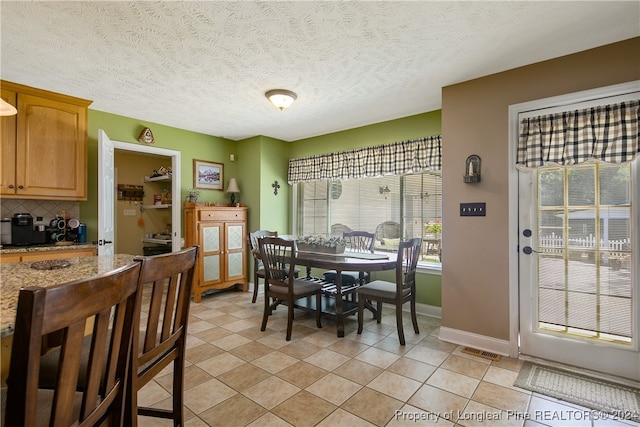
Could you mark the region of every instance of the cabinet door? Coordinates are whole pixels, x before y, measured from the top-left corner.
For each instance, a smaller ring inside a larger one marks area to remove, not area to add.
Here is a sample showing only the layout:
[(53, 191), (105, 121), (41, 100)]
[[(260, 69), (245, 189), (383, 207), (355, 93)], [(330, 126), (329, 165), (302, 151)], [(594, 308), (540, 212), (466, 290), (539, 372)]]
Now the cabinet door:
[(45, 196), (49, 198), (66, 198), (76, 200), (86, 200), (86, 158), (87, 154), (86, 139), (86, 108), (80, 106), (26, 94), (18, 94), (18, 108), (16, 154), (16, 194), (20, 196)]
[(201, 285), (208, 285), (222, 282), (223, 276), (222, 268), (223, 244), (222, 234), (224, 230), (222, 223), (200, 223), (199, 230), (199, 240), (202, 254), (199, 258), (200, 265), (199, 268)]
[[(1, 117), (1, 125), (0, 136), (1, 140), (0, 149), (0, 166), (2, 170), (0, 172), (0, 194), (5, 195), (11, 195), (15, 194), (15, 187), (16, 137), (16, 115), (11, 116), (5, 116)], [(16, 105), (16, 93), (2, 88), (1, 93), (2, 99), (14, 106)]]
[(243, 279), (246, 275), (245, 248), (246, 237), (245, 232), (245, 227), (244, 223), (237, 223), (231, 222), (225, 224), (226, 266), (226, 280), (236, 280)]

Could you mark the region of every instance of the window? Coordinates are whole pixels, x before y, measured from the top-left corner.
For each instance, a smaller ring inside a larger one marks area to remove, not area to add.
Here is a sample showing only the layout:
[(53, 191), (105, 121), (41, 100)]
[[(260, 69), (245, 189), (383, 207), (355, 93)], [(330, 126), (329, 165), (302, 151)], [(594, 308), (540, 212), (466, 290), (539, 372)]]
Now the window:
[(325, 236), (351, 230), (361, 230), (376, 233), (375, 251), (395, 252), (401, 238), (422, 237), (424, 242), (421, 263), (432, 268), (441, 268), (440, 245), (442, 233), (441, 221), (442, 213), (442, 183), (440, 171), (427, 173), (344, 180), (323, 180), (303, 183), (299, 183), (296, 215), (297, 235), (319, 234)]

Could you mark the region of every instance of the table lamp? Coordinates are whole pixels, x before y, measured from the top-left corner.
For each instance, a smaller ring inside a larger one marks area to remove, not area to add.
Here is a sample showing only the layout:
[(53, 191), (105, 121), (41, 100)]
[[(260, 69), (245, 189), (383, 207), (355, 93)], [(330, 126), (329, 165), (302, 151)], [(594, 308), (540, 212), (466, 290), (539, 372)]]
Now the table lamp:
[(235, 206), (235, 193), (239, 193), (240, 192), (235, 178), (230, 178), (226, 191), (226, 193), (231, 193), (231, 206)]

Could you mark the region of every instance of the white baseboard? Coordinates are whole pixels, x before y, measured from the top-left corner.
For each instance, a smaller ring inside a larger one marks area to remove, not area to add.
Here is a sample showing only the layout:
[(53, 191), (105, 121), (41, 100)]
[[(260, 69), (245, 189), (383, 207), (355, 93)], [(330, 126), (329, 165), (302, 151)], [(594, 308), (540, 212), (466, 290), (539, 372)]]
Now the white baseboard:
[[(432, 306), (426, 304), (416, 303), (416, 313), (419, 314), (441, 319), (442, 311), (441, 307)], [(410, 308), (408, 304), (403, 305), (403, 311), (410, 311)]]
[(445, 327), (441, 325), (439, 335), (441, 340), (464, 346), (470, 347), (491, 352), (505, 356), (509, 356), (511, 345), (508, 340), (502, 340), (465, 331)]

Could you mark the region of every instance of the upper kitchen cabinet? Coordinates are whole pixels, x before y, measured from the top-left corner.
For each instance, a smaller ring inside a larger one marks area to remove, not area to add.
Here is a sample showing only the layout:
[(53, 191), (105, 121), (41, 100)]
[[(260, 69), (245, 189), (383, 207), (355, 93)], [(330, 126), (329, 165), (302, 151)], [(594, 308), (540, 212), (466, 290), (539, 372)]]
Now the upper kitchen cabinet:
[(2, 98), (17, 107), (18, 116), (2, 117), (3, 126), (0, 157), (2, 166), (0, 195), (5, 198), (65, 200), (87, 200), (87, 109), (91, 102), (86, 100), (37, 89), (1, 80)]

